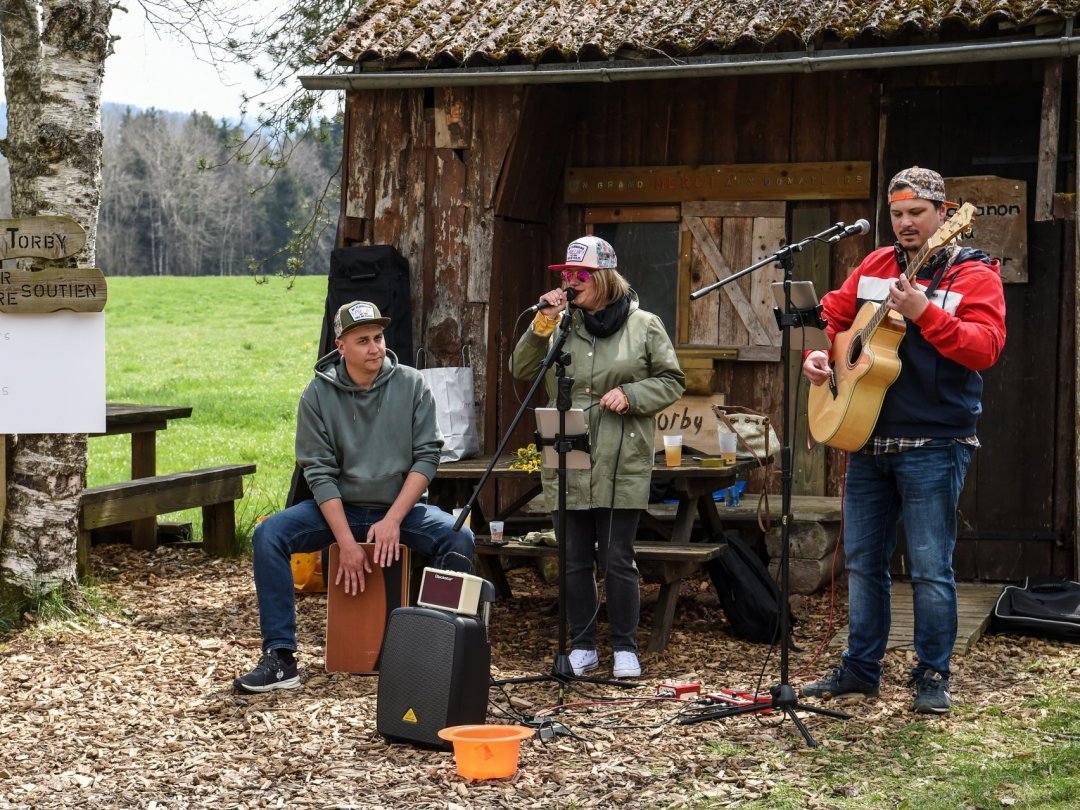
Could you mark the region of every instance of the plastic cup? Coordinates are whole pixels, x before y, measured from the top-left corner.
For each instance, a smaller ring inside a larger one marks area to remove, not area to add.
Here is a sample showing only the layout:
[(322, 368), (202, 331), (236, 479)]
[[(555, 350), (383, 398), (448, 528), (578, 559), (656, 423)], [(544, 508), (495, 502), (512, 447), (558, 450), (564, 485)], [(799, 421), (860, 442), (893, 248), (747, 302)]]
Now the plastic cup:
[(440, 738), (452, 742), (457, 770), (460, 776), (471, 779), (485, 779), (512, 777), (518, 769), (520, 742), (534, 735), (534, 729), (516, 725), (464, 725), (446, 728), (437, 732)]
[(721, 464), (731, 465), (736, 463), (737, 443), (737, 434), (730, 432), (722, 432), (718, 433)]
[(681, 466), (683, 438), (681, 434), (666, 434), (663, 436), (665, 452), (665, 461), (667, 466), (672, 467), (676, 467)]
[(504, 522), (502, 521), (494, 520), (489, 522), (489, 528), (491, 540), (494, 542), (501, 542), (504, 537)]

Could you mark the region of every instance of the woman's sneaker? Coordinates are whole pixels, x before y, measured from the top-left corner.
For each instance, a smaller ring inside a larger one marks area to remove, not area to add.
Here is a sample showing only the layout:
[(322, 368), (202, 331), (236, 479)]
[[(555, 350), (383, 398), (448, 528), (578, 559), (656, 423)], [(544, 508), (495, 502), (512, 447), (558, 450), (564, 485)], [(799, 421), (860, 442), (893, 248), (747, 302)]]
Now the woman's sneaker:
[(295, 659), (287, 661), (280, 655), (278, 650), (271, 650), (264, 653), (255, 668), (247, 674), (234, 680), (234, 688), (238, 690), (256, 693), (279, 689), (293, 689), (301, 686)]
[(800, 696), (827, 699), (850, 700), (859, 700), (869, 697), (879, 697), (879, 684), (862, 680), (843, 667), (834, 668), (828, 676), (802, 685), (800, 689)]
[(574, 676), (580, 676), (598, 667), (598, 656), (596, 650), (575, 649), (570, 652), (569, 659), (573, 672)]
[(641, 669), (639, 661), (636, 655), (633, 651), (615, 651), (614, 656), (613, 676), (616, 678), (635, 678), (641, 676)]
[(914, 679), (915, 695), (912, 710), (917, 713), (943, 714), (949, 712), (951, 705), (951, 697), (949, 689), (949, 680), (936, 672), (926, 671)]

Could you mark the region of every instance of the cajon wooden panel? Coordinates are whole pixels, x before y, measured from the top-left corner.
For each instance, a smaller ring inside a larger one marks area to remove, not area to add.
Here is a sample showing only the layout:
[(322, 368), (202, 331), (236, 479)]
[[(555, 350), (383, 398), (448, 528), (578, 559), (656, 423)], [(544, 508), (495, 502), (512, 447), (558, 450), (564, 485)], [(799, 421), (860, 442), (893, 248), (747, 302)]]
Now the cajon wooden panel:
[[(328, 577), (325, 667), (328, 672), (346, 672), (356, 674), (376, 674), (379, 668), (379, 658), (388, 619), (394, 609), (407, 606), (409, 591), (410, 568), (408, 547), (401, 545), (399, 560), (385, 569), (373, 564), (371, 573), (366, 574), (366, 586), (363, 592), (353, 595), (347, 594), (341, 584), (336, 585), (339, 547), (335, 544), (330, 547)], [(371, 561), (374, 551), (374, 544), (361, 544)]]

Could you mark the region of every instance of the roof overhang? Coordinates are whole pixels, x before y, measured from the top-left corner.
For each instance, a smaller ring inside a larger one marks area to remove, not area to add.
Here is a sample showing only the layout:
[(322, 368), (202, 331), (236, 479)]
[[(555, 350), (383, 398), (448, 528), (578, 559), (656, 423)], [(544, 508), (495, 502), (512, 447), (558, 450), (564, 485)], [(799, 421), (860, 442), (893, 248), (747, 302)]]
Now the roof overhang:
[(927, 66), (964, 63), (1070, 57), (1080, 53), (1080, 37), (1066, 36), (1050, 38), (981, 41), (857, 49), (842, 49), (747, 55), (732, 55), (644, 60), (614, 60), (603, 63), (569, 63), (439, 69), (372, 70), (359, 65), (351, 72), (299, 76), (304, 89), (316, 91), (545, 84), (560, 84), (634, 81), (759, 74), (782, 74)]

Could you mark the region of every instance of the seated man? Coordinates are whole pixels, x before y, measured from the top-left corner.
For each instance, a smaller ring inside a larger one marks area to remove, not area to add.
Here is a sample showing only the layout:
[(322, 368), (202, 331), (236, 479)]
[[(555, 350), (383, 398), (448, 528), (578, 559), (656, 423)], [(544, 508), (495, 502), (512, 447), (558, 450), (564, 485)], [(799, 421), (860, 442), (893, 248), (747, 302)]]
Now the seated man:
[[(372, 303), (357, 301), (341, 306), (335, 317), (336, 350), (316, 362), (315, 375), (299, 401), (296, 434), (296, 456), (313, 496), (267, 518), (256, 527), (252, 540), (254, 575), (264, 652), (256, 668), (233, 681), (236, 689), (251, 692), (298, 688), (295, 598), (290, 555), (320, 550), (337, 541), (340, 564), (335, 582), (352, 595), (364, 590), (371, 563), (386, 567), (399, 557), (399, 542), (432, 559), (434, 568), (470, 572), (475, 539), (467, 527), (455, 533), (453, 516), (433, 506), (418, 503), (438, 468), (442, 439), (438, 431), (433, 397), (421, 375), (413, 368), (399, 365), (393, 352), (386, 349), (383, 332), (389, 322)], [(357, 543), (374, 543), (373, 561)]]

